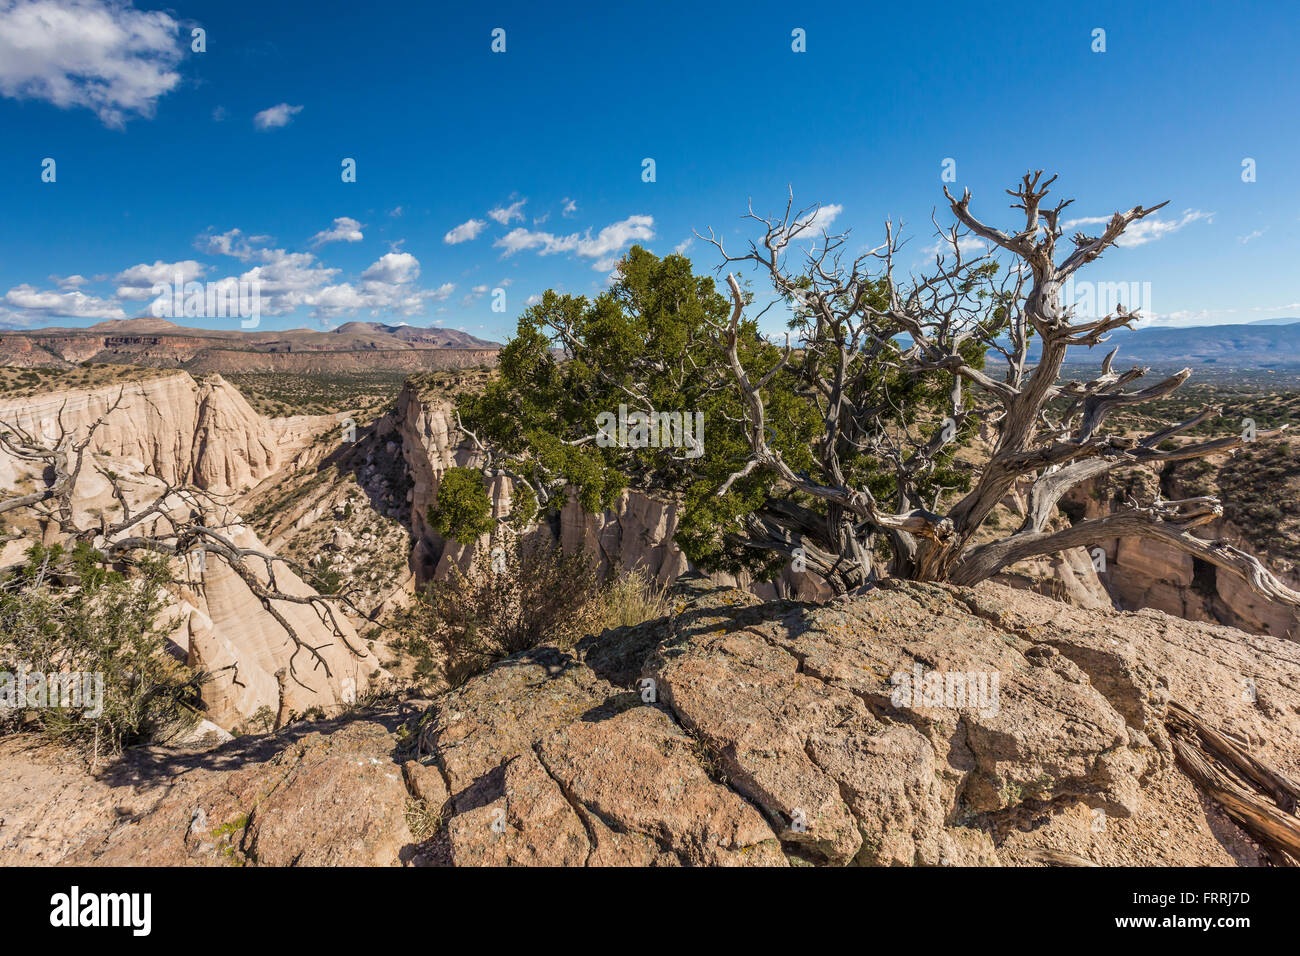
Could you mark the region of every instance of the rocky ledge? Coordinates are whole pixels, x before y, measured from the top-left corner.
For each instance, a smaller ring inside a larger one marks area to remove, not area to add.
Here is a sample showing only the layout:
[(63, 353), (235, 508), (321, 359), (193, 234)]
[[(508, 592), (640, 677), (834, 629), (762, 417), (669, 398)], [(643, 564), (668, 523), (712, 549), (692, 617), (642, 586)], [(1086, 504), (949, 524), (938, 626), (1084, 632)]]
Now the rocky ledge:
[[(994, 584), (969, 590), (909, 583), (830, 603), (760, 602), (748, 593), (689, 576), (678, 584), (672, 615), (658, 621), (586, 638), (574, 648), (541, 647), (513, 657), (432, 702), (246, 738), (203, 752), (140, 751), (91, 780), (9, 743), (3, 758), (25, 782), (0, 789), (0, 863), (607, 865), (1009, 865), (1057, 864), (1254, 865), (1288, 862), (1300, 824), (1294, 814), (1295, 777), (1300, 774), (1300, 647), (1291, 642), (1146, 611), (1130, 614), (1080, 609)], [(54, 782), (32, 787), (43, 761)], [(75, 816), (75, 831), (50, 822)]]

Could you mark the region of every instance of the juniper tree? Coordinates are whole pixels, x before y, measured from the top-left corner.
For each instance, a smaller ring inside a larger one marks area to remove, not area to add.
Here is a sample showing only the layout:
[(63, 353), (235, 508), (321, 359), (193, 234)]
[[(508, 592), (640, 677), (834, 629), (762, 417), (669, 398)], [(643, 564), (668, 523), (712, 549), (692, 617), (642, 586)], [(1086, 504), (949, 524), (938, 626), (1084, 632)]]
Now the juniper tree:
[[(1125, 230), (1165, 205), (1117, 211), (1099, 235), (1063, 238), (1062, 214), (1071, 200), (1043, 205), (1054, 178), (1037, 172), (1009, 191), (1019, 221), (1010, 232), (986, 224), (971, 212), (971, 194), (945, 194), (953, 222), (941, 226), (933, 261), (916, 275), (900, 266), (903, 241), (889, 222), (880, 245), (850, 256), (849, 236), (817, 229), (818, 206), (796, 210), (791, 196), (781, 216), (748, 215), (759, 235), (734, 256), (712, 232), (706, 238), (726, 267), (753, 267), (776, 294), (764, 309), (732, 272), (721, 290), (680, 255), (661, 257), (633, 246), (609, 290), (595, 299), (549, 292), (519, 318), (516, 334), (501, 351), (499, 372), (482, 394), (463, 397), (457, 407), (462, 429), (482, 454), (481, 482), (505, 475), (516, 483), (516, 522), (560, 505), (571, 490), (587, 511), (607, 507), (628, 487), (675, 496), (683, 506), (676, 540), (690, 559), (706, 570), (749, 570), (767, 578), (792, 559), (821, 576), (839, 593), (870, 586), (883, 577), (975, 584), (1022, 559), (1122, 536), (1153, 537), (1237, 575), (1268, 596), (1298, 605), (1300, 599), (1252, 555), (1192, 533), (1223, 513), (1213, 497), (1133, 502), (1107, 515), (1053, 528), (1058, 502), (1071, 489), (1116, 470), (1232, 451), (1247, 435), (1184, 443), (1181, 436), (1220, 413), (1216, 407), (1140, 438), (1111, 434), (1103, 428), (1114, 410), (1168, 396), (1190, 376), (1187, 368), (1144, 388), (1131, 388), (1149, 369), (1113, 370), (1114, 349), (1087, 382), (1061, 377), (1069, 348), (1096, 346), (1140, 317), (1121, 306), (1105, 317), (1077, 317), (1061, 296), (1065, 282), (1114, 246)], [(668, 415), (703, 413), (703, 444), (637, 440), (661, 435), (649, 427), (613, 443), (604, 422), (619, 408), (639, 425)], [(1017, 485), (1028, 486), (1026, 513), (1018, 529), (990, 537), (986, 524), (996, 505)], [(760, 318), (775, 303), (788, 309), (788, 335), (774, 341), (760, 332)], [(483, 516), (460, 485), (462, 501), (442, 503), (442, 513)], [(965, 452), (978, 428), (985, 434), (987, 452)]]

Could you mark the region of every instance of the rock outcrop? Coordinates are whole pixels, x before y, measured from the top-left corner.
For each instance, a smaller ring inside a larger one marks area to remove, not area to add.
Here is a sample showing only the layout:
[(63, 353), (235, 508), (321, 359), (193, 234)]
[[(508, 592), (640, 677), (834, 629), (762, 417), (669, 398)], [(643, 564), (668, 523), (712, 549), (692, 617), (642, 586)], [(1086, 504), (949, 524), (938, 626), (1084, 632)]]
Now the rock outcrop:
[[(192, 581), (168, 613), (177, 623), (170, 640), (189, 665), (210, 675), (201, 688), (207, 718), (226, 730), (244, 725), (247, 719), (264, 712), (275, 727), (314, 708), (330, 716), (355, 703), (384, 673), (379, 660), (340, 610), (329, 625), (312, 605), (272, 600), (275, 611), (292, 626), (302, 644), (297, 644), (248, 586), (224, 561), (213, 559), (198, 565), (191, 559), (187, 568)], [(281, 561), (272, 562), (278, 591), (295, 598), (317, 594)], [(226, 530), (229, 538), (237, 547), (265, 551), (253, 532), (241, 524)], [(269, 580), (264, 568), (255, 569), (263, 587)], [(318, 659), (306, 648), (317, 648)]]
[[(1189, 620), (1215, 622), (1253, 632), (1300, 639), (1300, 611), (1258, 594), (1236, 576), (1154, 539), (1134, 538), (1100, 539), (1094, 546), (1105, 554), (1105, 571), (1098, 576), (1117, 607), (1129, 610), (1154, 608)], [(1111, 483), (1084, 483), (1067, 496), (1063, 505), (1085, 519), (1109, 515), (1117, 501), (1126, 499)], [(1197, 535), (1208, 540), (1222, 540), (1252, 553), (1258, 549), (1232, 523), (1222, 518), (1197, 529)], [(1156, 475), (1141, 469), (1128, 478), (1140, 484), (1140, 494), (1145, 500), (1162, 494)], [(1292, 588), (1300, 588), (1300, 580), (1284, 568), (1274, 566), (1273, 570)], [(1178, 488), (1164, 489), (1165, 497), (1176, 498), (1185, 496)]]
[[(51, 392), (0, 403), (0, 420), (52, 441), (61, 431), (80, 436), (99, 421), (73, 493), (73, 513), (80, 527), (96, 527), (99, 515), (121, 516), (109, 473), (121, 476), (121, 492), (138, 515), (170, 486), (194, 486), (222, 499), (283, 473), (317, 433), (336, 427), (333, 417), (261, 418), (235, 388), (217, 376), (198, 382), (181, 372), (135, 375), (119, 384)], [(383, 669), (342, 612), (335, 616), (338, 632), (312, 605), (291, 600), (272, 601), (273, 615), (223, 560), (201, 560), (197, 552), (176, 566), (177, 576), (189, 582), (170, 597), (162, 622), (170, 627), (174, 654), (209, 675), (201, 690), (209, 719), (226, 730), (240, 728), (260, 712), (270, 727), (314, 708), (331, 715), (362, 697)], [(234, 510), (209, 502), (200, 506), (210, 527), (219, 527), (235, 546), (266, 554), (266, 549)], [(0, 489), (22, 493), (46, 479), (32, 465), (0, 452)], [(283, 561), (274, 561), (275, 585), (285, 595), (300, 599), (317, 594)], [(20, 537), (0, 550), (0, 563), (17, 563), (31, 541)], [(303, 645), (319, 648), (319, 661), (293, 641), (276, 614), (290, 623)], [(196, 506), (173, 497), (166, 508), (186, 518)], [(156, 516), (123, 533), (158, 531), (161, 523)], [(23, 529), (31, 536), (54, 534), (49, 525)], [(269, 579), (264, 565), (252, 568), (264, 586)]]
[[(822, 605), (757, 601), (750, 593), (684, 580), (670, 620), (586, 639), (572, 654), (546, 647), (514, 658), (435, 702), (422, 737), (427, 760), (441, 769), (449, 796), (446, 847), (452, 863), (603, 863), (612, 858), (664, 863), (1017, 864), (1051, 848), (1098, 863), (1256, 863), (1261, 858), (1250, 840), (1202, 798), (1175, 766), (1163, 721), (1172, 697), (1244, 739), (1284, 773), (1296, 773), (1300, 658), (1293, 644), (1210, 625), (1189, 625), (1152, 611), (1134, 616), (1076, 609), (992, 583), (974, 591), (909, 584)], [(930, 676), (988, 679), (986, 698), (950, 681), (933, 697)], [(758, 813), (761, 823), (721, 797), (722, 786)], [(680, 782), (672, 800), (661, 801), (663, 775)], [(923, 678), (909, 697), (895, 675)], [(1243, 681), (1255, 688), (1255, 699), (1242, 697)]]
[[(590, 636), (571, 649), (543, 646), (508, 659), (400, 720), (389, 710), (346, 721), (293, 725), (275, 736), (240, 739), (206, 752), (142, 750), (90, 782), (61, 773), (48, 788), (0, 786), (0, 862), (545, 865), (1035, 865), (1061, 859), (1105, 865), (1259, 865), (1265, 851), (1189, 781), (1175, 758), (1167, 723), (1175, 700), (1285, 776), (1300, 776), (1300, 650), (1291, 642), (1146, 611), (1136, 614), (1075, 608), (993, 583), (971, 590), (910, 583), (823, 604), (771, 601), (689, 575), (676, 587), (672, 614), (658, 621)], [(43, 771), (9, 744), (3, 758), (28, 785)], [(54, 808), (78, 815), (82, 841), (41, 821)]]

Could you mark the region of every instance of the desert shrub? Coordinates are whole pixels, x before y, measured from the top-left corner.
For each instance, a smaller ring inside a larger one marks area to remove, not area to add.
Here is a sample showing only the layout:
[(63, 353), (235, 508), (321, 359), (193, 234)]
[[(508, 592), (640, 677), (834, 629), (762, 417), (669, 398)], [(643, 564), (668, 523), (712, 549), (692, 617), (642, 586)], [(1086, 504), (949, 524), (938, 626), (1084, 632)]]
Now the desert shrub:
[(388, 645), (407, 660), (417, 681), (444, 681), (454, 688), (507, 656), (544, 644), (570, 648), (583, 636), (619, 627), (633, 626), (668, 614), (667, 589), (639, 570), (601, 583), (592, 561), (585, 555), (567, 555), (547, 540), (516, 541), (510, 546), (479, 550), (467, 571), (453, 570), (448, 578), (428, 584), (400, 626), (401, 636)]
[[(148, 557), (127, 574), (104, 567), (90, 548), (81, 543), (71, 553), (58, 545), (47, 548), (38, 544), (28, 550), (26, 564), (0, 579), (0, 732), (35, 731), (68, 744), (107, 753), (181, 729), (194, 721), (199, 703), (198, 676), (166, 653), (165, 642), (172, 623), (162, 611), (167, 599), (162, 587), (171, 579), (164, 558)], [(26, 674), (102, 674), (99, 707), (33, 706), (16, 695), (18, 678), (25, 668)]]
[(330, 557), (323, 553), (316, 556), (309, 564), (309, 572), (307, 582), (315, 588), (320, 594), (338, 594), (342, 587), (343, 582), (341, 573), (333, 568)]
[(415, 644), (427, 642), (430, 657), (441, 658), (444, 677), (451, 686), (458, 686), (496, 661), (546, 642), (568, 646), (588, 631), (584, 628), (591, 615), (592, 603), (599, 591), (596, 571), (585, 555), (567, 555), (548, 541), (533, 539), (525, 542), (517, 538), (507, 545), (478, 549), (467, 571), (455, 567), (447, 578), (429, 584), (415, 607)]

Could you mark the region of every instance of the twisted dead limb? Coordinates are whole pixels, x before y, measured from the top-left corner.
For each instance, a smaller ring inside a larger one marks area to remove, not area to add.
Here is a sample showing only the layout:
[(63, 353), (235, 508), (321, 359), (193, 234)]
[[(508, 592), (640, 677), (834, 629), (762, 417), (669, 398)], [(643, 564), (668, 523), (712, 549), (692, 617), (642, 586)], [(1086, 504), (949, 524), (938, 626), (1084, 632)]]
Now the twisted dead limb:
[[(1045, 202), (1055, 178), (1031, 171), (1009, 192), (1019, 221), (1007, 231), (984, 222), (973, 213), (971, 193), (945, 194), (956, 226), (940, 227), (932, 267), (918, 277), (899, 268), (903, 243), (890, 222), (882, 244), (852, 256), (848, 234), (829, 235), (818, 227), (818, 206), (796, 209), (792, 195), (782, 213), (764, 218), (749, 210), (760, 236), (733, 255), (714, 232), (699, 236), (721, 254), (720, 273), (734, 264), (755, 267), (793, 309), (800, 340), (763, 372), (743, 366), (737, 344), (750, 300), (733, 274), (726, 277), (733, 309), (729, 318), (708, 323), (720, 359), (708, 373), (727, 382), (743, 401), (745, 452), (715, 493), (722, 498), (760, 471), (776, 476), (778, 492), (746, 516), (733, 541), (760, 551), (809, 554), (834, 591), (852, 590), (887, 577), (972, 584), (995, 575), (1010, 563), (1119, 535), (1161, 539), (1236, 575), (1269, 598), (1300, 607), (1300, 596), (1255, 558), (1231, 546), (1199, 539), (1188, 531), (1218, 516), (1216, 501), (1190, 515), (1170, 509), (1170, 502), (1135, 503), (1130, 510), (1050, 534), (1046, 529), (1068, 491), (1117, 469), (1229, 453), (1246, 443), (1245, 436), (1174, 442), (1221, 411), (1214, 407), (1138, 440), (1104, 431), (1113, 412), (1160, 400), (1181, 387), (1192, 373), (1187, 368), (1140, 388), (1149, 368), (1114, 369), (1115, 348), (1088, 382), (1061, 379), (1069, 348), (1102, 344), (1110, 331), (1133, 328), (1140, 315), (1119, 305), (1102, 318), (1076, 316), (1063, 291), (1077, 272), (1114, 248), (1128, 229), (1167, 205), (1138, 206), (1113, 214), (1099, 235), (1065, 237), (1064, 212), (1072, 201)], [(777, 377), (790, 377), (822, 421), (811, 445), (812, 467), (796, 472), (768, 442), (770, 383)], [(994, 434), (989, 460), (976, 469), (971, 489), (945, 509), (938, 491), (922, 494), (958, 431), (979, 421)], [(939, 422), (914, 422), (896, 400), (881, 371), (903, 372), (902, 382), (941, 371), (952, 377)], [(1029, 508), (1022, 528), (986, 543), (980, 534), (993, 510), (1020, 481), (1029, 485)], [(889, 502), (867, 487), (884, 472), (893, 479)], [(982, 356), (1005, 360), (1004, 372), (983, 365)], [(888, 566), (880, 566), (878, 541), (888, 545)], [(803, 263), (791, 264), (791, 254), (807, 246)], [(807, 513), (792, 519), (790, 507)]]
[(1279, 865), (1294, 866), (1300, 864), (1300, 819), (1295, 812), (1300, 793), (1300, 784), (1264, 764), (1224, 734), (1211, 727), (1190, 711), (1171, 701), (1166, 722), (1178, 765), (1190, 779), (1268, 850), (1271, 858)]

